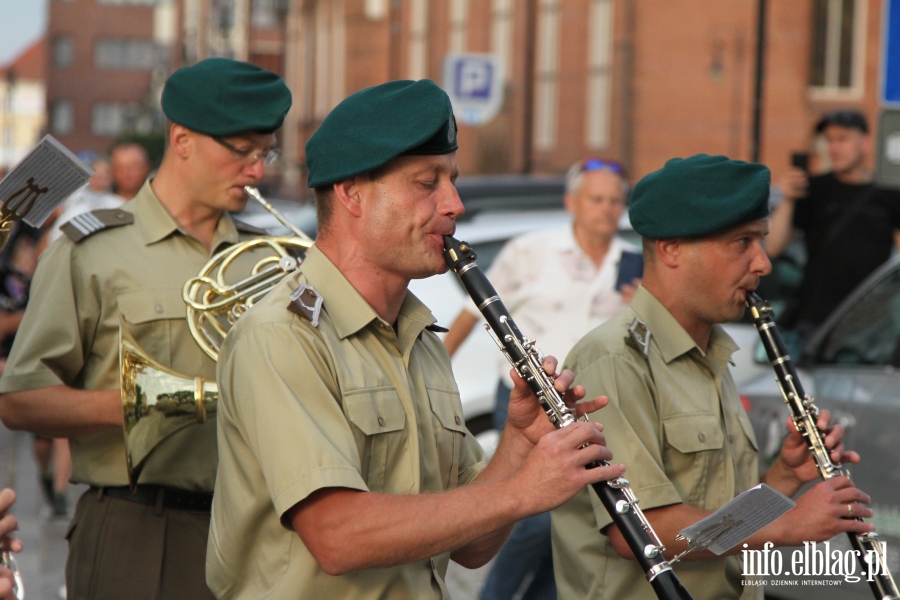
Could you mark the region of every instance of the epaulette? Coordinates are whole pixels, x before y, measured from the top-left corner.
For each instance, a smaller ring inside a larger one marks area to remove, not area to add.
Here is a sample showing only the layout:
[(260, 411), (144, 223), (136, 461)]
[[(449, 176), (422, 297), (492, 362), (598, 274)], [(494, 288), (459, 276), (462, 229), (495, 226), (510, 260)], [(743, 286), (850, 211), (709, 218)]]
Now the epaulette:
[(244, 222), (232, 217), (233, 222), (237, 231), (244, 233), (254, 234), (259, 235), (269, 235), (266, 230), (252, 225), (248, 223)]
[(307, 284), (303, 284), (291, 294), (289, 303), (287, 309), (297, 315), (310, 321), (313, 327), (318, 327), (319, 318), (323, 304), (323, 298), (315, 288)]
[(426, 330), (436, 333), (448, 333), (449, 329), (436, 324), (433, 324), (426, 326)]
[(639, 351), (646, 356), (648, 356), (651, 333), (644, 322), (636, 317), (629, 329), (629, 334), (626, 338), (626, 343)]
[(105, 229), (131, 224), (135, 221), (133, 213), (118, 209), (100, 209), (84, 213), (76, 216), (59, 228), (62, 232), (74, 242), (78, 243), (90, 236)]

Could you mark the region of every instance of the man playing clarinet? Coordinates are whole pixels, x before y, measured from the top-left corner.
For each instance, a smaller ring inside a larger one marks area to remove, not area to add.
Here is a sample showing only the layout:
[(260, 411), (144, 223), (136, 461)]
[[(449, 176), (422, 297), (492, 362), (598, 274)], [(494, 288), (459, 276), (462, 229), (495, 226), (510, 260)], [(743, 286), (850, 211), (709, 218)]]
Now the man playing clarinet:
[[(685, 543), (673, 541), (680, 530), (704, 518), (742, 492), (760, 483), (756, 439), (727, 366), (736, 346), (720, 325), (741, 318), (747, 295), (772, 268), (761, 244), (768, 231), (769, 171), (765, 166), (701, 154), (686, 159), (672, 159), (660, 170), (644, 177), (635, 187), (629, 212), (634, 229), (643, 237), (644, 277), (629, 308), (589, 333), (572, 350), (565, 362), (589, 394), (609, 395), (609, 406), (602, 412), (608, 444), (618, 460), (628, 465), (628, 478), (646, 516), (672, 557), (685, 549)], [(596, 498), (585, 490), (552, 514), (555, 574), (560, 598), (630, 600), (654, 597), (622, 536)], [(745, 541), (749, 549), (761, 548), (767, 541), (779, 546), (801, 545), (805, 541), (823, 541), (845, 531), (871, 531), (872, 525), (845, 517), (870, 517), (869, 497), (842, 476), (817, 484), (797, 499), (796, 507)], [(724, 556), (695, 551), (675, 566), (675, 572), (695, 599), (762, 598), (762, 587), (742, 589), (741, 543)], [(792, 427), (779, 456), (760, 480), (790, 497), (819, 475), (803, 437)], [(830, 413), (822, 411), (818, 422), (835, 462), (859, 462), (858, 454), (843, 450), (841, 425), (829, 426)]]

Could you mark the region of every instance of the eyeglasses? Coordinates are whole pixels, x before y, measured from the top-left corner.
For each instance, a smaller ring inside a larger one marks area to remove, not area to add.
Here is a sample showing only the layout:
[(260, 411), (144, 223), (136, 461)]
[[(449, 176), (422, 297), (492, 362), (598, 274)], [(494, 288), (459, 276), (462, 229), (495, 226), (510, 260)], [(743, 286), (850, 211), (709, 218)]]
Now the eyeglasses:
[(584, 172), (602, 170), (607, 170), (624, 177), (624, 167), (619, 163), (615, 161), (601, 159), (599, 158), (588, 158), (583, 161), (581, 167), (580, 172)]
[(213, 136), (211, 137), (222, 146), (234, 153), (235, 160), (242, 161), (250, 164), (254, 164), (262, 158), (265, 165), (271, 165), (277, 162), (281, 155), (281, 149), (275, 147), (260, 151), (255, 151), (252, 149), (246, 150), (242, 150), (236, 147), (219, 137)]

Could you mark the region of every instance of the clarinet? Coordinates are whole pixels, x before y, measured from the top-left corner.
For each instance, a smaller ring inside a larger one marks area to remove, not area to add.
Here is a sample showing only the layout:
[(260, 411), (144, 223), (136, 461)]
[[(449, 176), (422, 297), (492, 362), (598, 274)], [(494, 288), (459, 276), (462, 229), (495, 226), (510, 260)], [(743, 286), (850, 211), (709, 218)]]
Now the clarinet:
[[(576, 420), (572, 411), (565, 403), (562, 395), (554, 387), (554, 381), (543, 369), (543, 356), (533, 342), (522, 335), (488, 279), (476, 264), (476, 255), (467, 244), (449, 236), (444, 236), (444, 257), (448, 265), (457, 275), (487, 321), (488, 329), (501, 351), (535, 394), (552, 424), (557, 428), (572, 425)], [(693, 600), (663, 555), (665, 549), (638, 505), (638, 500), (624, 477), (592, 484), (594, 490), (624, 537), (658, 597), (662, 600)], [(594, 461), (585, 468), (595, 468), (608, 465), (607, 461)]]
[[(849, 476), (848, 472), (830, 458), (829, 449), (825, 446), (823, 434), (816, 425), (819, 409), (803, 388), (782, 338), (775, 324), (772, 307), (759, 296), (748, 291), (746, 300), (752, 320), (758, 331), (769, 360), (775, 371), (777, 383), (792, 414), (793, 421), (798, 431), (802, 434), (817, 465), (821, 478), (825, 480), (840, 476)], [(879, 540), (877, 533), (847, 533), (872, 590), (878, 600), (900, 599), (900, 593), (887, 565), (886, 544)], [(862, 521), (862, 517), (851, 517), (855, 520)]]

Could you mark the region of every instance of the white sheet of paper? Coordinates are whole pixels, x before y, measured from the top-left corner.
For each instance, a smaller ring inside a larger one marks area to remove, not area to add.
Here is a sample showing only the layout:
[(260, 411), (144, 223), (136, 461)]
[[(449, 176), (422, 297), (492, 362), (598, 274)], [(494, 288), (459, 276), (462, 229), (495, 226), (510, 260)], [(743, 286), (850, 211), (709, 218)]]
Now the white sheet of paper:
[(0, 182), (0, 201), (4, 201), (12, 195), (21, 191), (23, 195), (12, 200), (8, 208), (13, 209), (20, 198), (24, 198), (28, 178), (34, 178), (34, 186), (38, 188), (48, 188), (46, 192), (39, 195), (22, 220), (35, 227), (40, 227), (53, 211), (59, 206), (73, 193), (85, 185), (94, 171), (52, 136), (46, 135)]
[(768, 485), (760, 484), (742, 493), (710, 516), (680, 531), (679, 534), (689, 541), (728, 518), (737, 524), (732, 526), (716, 538), (707, 549), (715, 554), (720, 555), (758, 531), (785, 513), (796, 505), (794, 501)]

